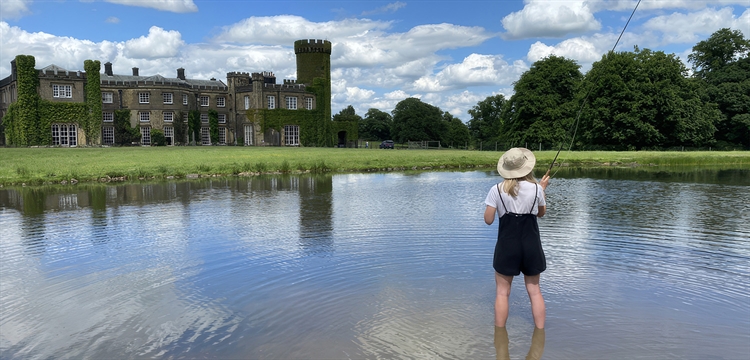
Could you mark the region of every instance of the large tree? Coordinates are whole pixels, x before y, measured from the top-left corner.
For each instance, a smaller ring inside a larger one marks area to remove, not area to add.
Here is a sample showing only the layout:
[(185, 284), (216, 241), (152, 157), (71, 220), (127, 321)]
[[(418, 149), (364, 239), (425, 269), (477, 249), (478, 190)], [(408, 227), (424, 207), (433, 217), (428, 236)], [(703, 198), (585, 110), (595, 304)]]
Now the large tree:
[(392, 116), (386, 112), (374, 108), (370, 108), (365, 115), (364, 119), (359, 122), (359, 136), (361, 139), (374, 140), (384, 140), (391, 139), (390, 130), (393, 120)]
[(467, 112), (472, 116), (468, 123), (468, 129), (473, 140), (477, 142), (486, 142), (497, 141), (500, 134), (500, 129), (502, 122), (502, 111), (506, 101), (505, 97), (501, 94), (490, 96), (480, 102)]
[(716, 139), (725, 145), (732, 144), (740, 144), (746, 148), (750, 148), (750, 59), (747, 54), (750, 49), (750, 40), (746, 39), (740, 31), (724, 28), (714, 33), (706, 40), (700, 42), (693, 47), (693, 53), (688, 56), (689, 61), (693, 63), (694, 74), (705, 91), (706, 101), (717, 104), (722, 116), (716, 124)]
[(656, 52), (647, 49), (641, 50), (636, 47), (635, 52), (608, 52), (600, 61), (595, 62), (587, 75), (589, 90), (589, 104), (585, 107), (581, 120), (582, 140), (597, 148), (626, 149), (661, 148), (677, 146), (700, 146), (708, 144), (712, 141), (715, 128), (713, 124), (718, 118), (718, 112), (713, 106), (707, 105), (701, 101), (697, 84), (686, 78), (687, 70), (682, 62), (673, 54), (666, 54), (660, 51)]
[(573, 122), (578, 105), (576, 98), (583, 76), (579, 69), (579, 65), (573, 60), (552, 55), (534, 63), (530, 69), (524, 73), (514, 85), (515, 93), (506, 104), (502, 114), (501, 136), (503, 140), (515, 145), (536, 144), (540, 143), (552, 146), (568, 141), (568, 132)]
[(355, 110), (352, 105), (348, 105), (347, 107), (343, 109), (337, 114), (333, 115), (332, 120), (335, 121), (360, 121), (362, 120), (361, 116), (357, 115)]
[(437, 107), (423, 102), (416, 98), (408, 98), (399, 102), (392, 112), (393, 116), (393, 125), (391, 131), (391, 135), (396, 142), (403, 143), (407, 141), (437, 141), (441, 139), (443, 134), (447, 128), (446, 123), (443, 119), (443, 112)]
[(441, 139), (442, 146), (451, 147), (466, 147), (471, 138), (468, 126), (464, 122), (450, 114), (449, 112), (444, 112), (443, 118), (446, 123), (446, 130)]

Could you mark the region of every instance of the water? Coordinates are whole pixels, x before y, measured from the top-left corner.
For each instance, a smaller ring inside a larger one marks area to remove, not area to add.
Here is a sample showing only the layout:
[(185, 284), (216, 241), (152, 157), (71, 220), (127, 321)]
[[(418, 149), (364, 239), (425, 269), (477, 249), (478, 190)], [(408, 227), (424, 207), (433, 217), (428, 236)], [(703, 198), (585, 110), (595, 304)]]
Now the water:
[(623, 176), (559, 173), (548, 190), (548, 214), (539, 222), (548, 263), (541, 282), (547, 305), (547, 326), (543, 337), (535, 336), (528, 300), (520, 277), (513, 285), (506, 346), (493, 327), (494, 278), (491, 264), (497, 228), (483, 223), (484, 196), (499, 178), (484, 172), (441, 172), (437, 173), (225, 178), (186, 182), (9, 189), (0, 189), (0, 357), (4, 359), (87, 358), (265, 358), (282, 359), (415, 358), (482, 359), (509, 354), (514, 359), (543, 350), (545, 359), (745, 359), (750, 351), (750, 195), (746, 177), (730, 172), (697, 179), (631, 178)]

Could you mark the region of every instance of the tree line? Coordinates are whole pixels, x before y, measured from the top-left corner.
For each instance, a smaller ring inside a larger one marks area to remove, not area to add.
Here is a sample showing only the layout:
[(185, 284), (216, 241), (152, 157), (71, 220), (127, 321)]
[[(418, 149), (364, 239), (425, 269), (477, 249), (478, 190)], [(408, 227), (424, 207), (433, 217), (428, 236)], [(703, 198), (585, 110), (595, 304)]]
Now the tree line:
[(552, 55), (536, 62), (514, 84), (514, 94), (508, 98), (500, 94), (487, 97), (467, 112), (471, 117), (467, 125), (449, 113), (415, 98), (408, 98), (398, 103), (391, 114), (375, 109), (369, 109), (363, 118), (359, 116), (351, 105), (332, 117), (334, 121), (357, 120), (360, 139), (377, 140), (391, 139), (399, 143), (410, 141), (440, 141), (443, 146), (495, 149), (488, 144), (499, 143), (504, 147), (519, 146), (555, 148), (563, 144), (579, 150), (632, 150), (685, 148), (750, 149), (750, 41), (738, 30), (723, 28), (694, 46), (688, 60), (692, 65), (691, 72), (676, 55), (635, 47), (633, 51), (607, 53), (584, 75), (574, 60)]

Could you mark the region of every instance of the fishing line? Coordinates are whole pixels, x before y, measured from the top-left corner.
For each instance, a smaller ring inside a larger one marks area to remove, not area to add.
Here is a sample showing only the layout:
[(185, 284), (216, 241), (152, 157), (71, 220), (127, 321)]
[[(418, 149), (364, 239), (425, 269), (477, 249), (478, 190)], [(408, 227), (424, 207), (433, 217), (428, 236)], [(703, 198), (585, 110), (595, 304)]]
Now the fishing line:
[[(574, 125), (571, 138), (570, 145), (567, 151), (570, 152), (572, 148), (577, 131), (581, 115), (584, 107), (585, 107), (593, 86), (591, 86), (587, 91), (583, 101), (580, 107), (575, 120)], [(614, 52), (614, 51), (628, 26), (638, 7), (642, 0), (638, 0), (630, 16), (622, 30), (610, 53)], [(564, 143), (562, 141), (558, 150), (556, 154), (545, 175), (545, 176), (549, 175), (563, 147)], [(558, 166), (558, 168), (554, 174), (549, 177), (554, 177), (562, 166)]]

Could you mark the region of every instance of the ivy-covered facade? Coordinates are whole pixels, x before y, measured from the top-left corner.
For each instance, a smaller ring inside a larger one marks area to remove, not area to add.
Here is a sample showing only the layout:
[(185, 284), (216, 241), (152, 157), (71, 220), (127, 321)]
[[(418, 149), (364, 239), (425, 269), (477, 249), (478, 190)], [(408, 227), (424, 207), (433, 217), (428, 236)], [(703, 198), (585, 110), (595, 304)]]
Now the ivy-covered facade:
[(330, 42), (321, 40), (299, 40), (294, 43), (297, 56), (298, 79), (277, 84), (274, 74), (269, 72), (250, 73), (234, 72), (227, 73), (227, 81), (188, 79), (183, 68), (177, 69), (174, 79), (159, 75), (141, 76), (137, 67), (128, 75), (115, 74), (112, 63), (105, 63), (102, 74), (100, 61), (84, 61), (85, 71), (70, 71), (54, 65), (36, 70), (34, 56), (20, 55), (11, 62), (12, 74), (0, 82), (0, 145), (21, 146), (59, 146), (152, 144), (151, 133), (155, 129), (161, 142), (162, 134), (167, 145), (195, 144), (204, 145), (289, 146), (354, 146), (358, 125), (331, 121)]

